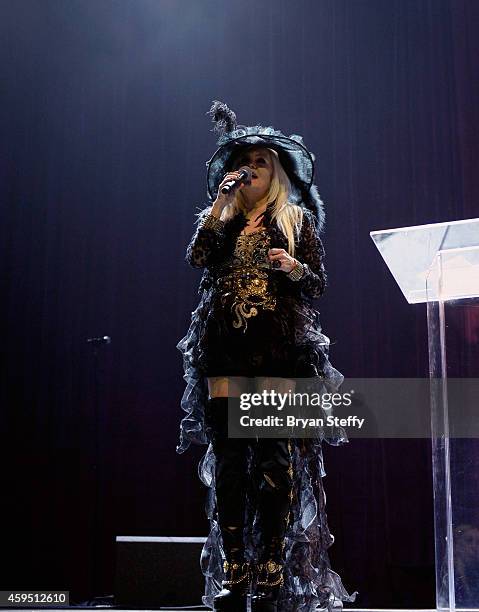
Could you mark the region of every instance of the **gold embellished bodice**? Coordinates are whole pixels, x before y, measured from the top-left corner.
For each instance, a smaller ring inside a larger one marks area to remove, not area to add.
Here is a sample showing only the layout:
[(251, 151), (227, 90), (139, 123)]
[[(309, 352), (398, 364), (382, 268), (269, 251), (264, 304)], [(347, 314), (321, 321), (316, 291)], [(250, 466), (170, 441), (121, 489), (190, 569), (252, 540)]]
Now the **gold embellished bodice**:
[(222, 307), (230, 308), (233, 315), (232, 326), (237, 329), (241, 328), (246, 332), (248, 319), (253, 316), (257, 316), (260, 309), (274, 310), (276, 305), (276, 299), (273, 289), (271, 266), (267, 256), (270, 245), (270, 238), (265, 228), (248, 234), (240, 234), (237, 238), (233, 254), (222, 263), (218, 273), (217, 286), (221, 296)]

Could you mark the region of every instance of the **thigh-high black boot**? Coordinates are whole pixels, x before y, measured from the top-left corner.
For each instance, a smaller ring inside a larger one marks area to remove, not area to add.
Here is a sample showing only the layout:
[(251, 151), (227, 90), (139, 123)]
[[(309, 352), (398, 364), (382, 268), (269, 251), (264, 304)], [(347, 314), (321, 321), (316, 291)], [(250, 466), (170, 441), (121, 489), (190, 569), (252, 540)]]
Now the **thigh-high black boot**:
[(264, 548), (261, 556), (255, 568), (255, 594), (252, 600), (252, 608), (254, 612), (276, 612), (279, 592), (283, 582), (283, 573), (284, 559), (283, 554), (285, 533), (287, 528), (292, 498), (293, 472), (291, 457), (291, 442), (286, 439), (263, 439), (259, 440), (257, 445), (256, 478), (259, 484), (258, 497), (258, 517)]
[(216, 397), (208, 400), (205, 415), (205, 423), (209, 431), (215, 457), (215, 476), (217, 516), (222, 538), (225, 557), (223, 568), (224, 572), (223, 589), (214, 597), (214, 610), (224, 612), (245, 612), (250, 579), (249, 563), (245, 562), (243, 534), (244, 530), (247, 477), (247, 461), (249, 441), (245, 439), (228, 438), (228, 397)]

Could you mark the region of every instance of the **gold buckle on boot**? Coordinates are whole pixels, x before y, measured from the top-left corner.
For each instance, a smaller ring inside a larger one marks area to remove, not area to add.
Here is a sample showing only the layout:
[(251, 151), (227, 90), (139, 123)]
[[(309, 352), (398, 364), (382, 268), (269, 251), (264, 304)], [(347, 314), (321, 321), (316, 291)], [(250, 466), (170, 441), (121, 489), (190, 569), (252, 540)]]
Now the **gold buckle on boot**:
[[(241, 564), (236, 562), (229, 563), (226, 559), (223, 564), (223, 568), (225, 573), (229, 573), (231, 578), (230, 580), (223, 580), (223, 586), (230, 586), (238, 584), (245, 580), (249, 580), (250, 565), (247, 561)], [(234, 578), (235, 574), (239, 571), (243, 572), (242, 573), (239, 578)]]
[[(283, 585), (284, 580), (283, 573), (283, 565), (271, 560), (266, 561), (268, 562), (257, 564), (258, 574), (260, 578), (262, 573), (266, 573), (263, 580), (257, 579), (257, 585), (260, 586), (272, 587), (275, 586)], [(277, 573), (280, 574), (272, 581), (270, 581), (270, 576)]]

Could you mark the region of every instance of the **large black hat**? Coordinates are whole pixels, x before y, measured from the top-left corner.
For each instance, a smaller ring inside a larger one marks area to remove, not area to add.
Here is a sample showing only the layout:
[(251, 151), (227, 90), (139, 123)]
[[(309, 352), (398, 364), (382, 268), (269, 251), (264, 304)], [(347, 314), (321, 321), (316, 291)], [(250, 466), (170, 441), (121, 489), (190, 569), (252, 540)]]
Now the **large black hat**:
[(214, 201), (224, 174), (231, 169), (232, 164), (241, 149), (253, 146), (264, 146), (275, 150), (278, 154), (279, 159), (290, 180), (292, 188), (291, 199), (312, 211), (317, 219), (318, 231), (323, 227), (325, 217), (323, 204), (316, 186), (313, 184), (315, 163), (315, 156), (304, 144), (302, 137), (295, 134), (287, 136), (272, 127), (236, 125), (236, 114), (225, 104), (219, 101), (213, 101), (212, 107), (207, 113), (212, 115), (212, 120), (215, 125), (214, 130), (221, 135), (217, 143), (219, 147), (207, 163), (207, 184), (209, 197)]

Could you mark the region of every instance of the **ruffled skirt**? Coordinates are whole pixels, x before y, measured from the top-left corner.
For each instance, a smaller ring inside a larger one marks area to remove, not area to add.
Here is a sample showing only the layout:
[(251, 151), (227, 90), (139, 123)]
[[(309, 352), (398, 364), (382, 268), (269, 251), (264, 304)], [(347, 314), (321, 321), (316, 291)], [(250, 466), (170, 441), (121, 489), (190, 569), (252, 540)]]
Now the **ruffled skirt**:
[[(213, 608), (213, 598), (220, 589), (223, 575), (220, 529), (215, 519), (216, 500), (214, 476), (215, 457), (204, 428), (204, 411), (208, 396), (207, 376), (219, 375), (232, 376), (320, 377), (328, 386), (328, 390), (339, 388), (344, 378), (329, 362), (329, 339), (322, 333), (318, 313), (308, 302), (287, 297), (280, 301), (275, 311), (264, 318), (251, 317), (248, 321), (248, 329), (232, 332), (230, 322), (224, 319), (224, 309), (220, 309), (214, 291), (205, 291), (198, 306), (192, 314), (191, 323), (187, 333), (176, 346), (182, 352), (186, 386), (180, 405), (186, 413), (181, 422), (178, 453), (184, 452), (191, 443), (208, 444), (208, 448), (199, 465), (199, 476), (208, 489), (206, 510), (210, 525), (210, 532), (202, 551), (201, 566), (205, 579), (204, 605)], [(349, 595), (342, 583), (340, 576), (331, 569), (327, 551), (334, 539), (328, 528), (323, 481), (325, 474), (322, 450), (323, 440), (335, 446), (348, 442), (344, 430), (337, 428), (328, 430), (320, 430), (316, 438), (293, 440), (292, 458), (294, 478), (292, 507), (285, 543), (284, 585), (280, 593), (278, 608), (282, 612), (312, 612), (318, 607), (331, 609), (355, 600), (357, 592)], [(260, 537), (254, 518), (255, 508), (247, 501), (245, 537), (247, 559), (254, 560)]]

